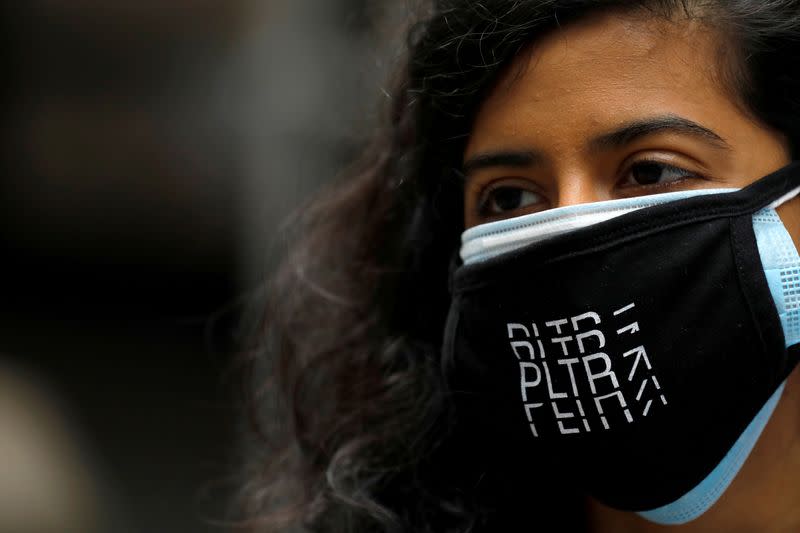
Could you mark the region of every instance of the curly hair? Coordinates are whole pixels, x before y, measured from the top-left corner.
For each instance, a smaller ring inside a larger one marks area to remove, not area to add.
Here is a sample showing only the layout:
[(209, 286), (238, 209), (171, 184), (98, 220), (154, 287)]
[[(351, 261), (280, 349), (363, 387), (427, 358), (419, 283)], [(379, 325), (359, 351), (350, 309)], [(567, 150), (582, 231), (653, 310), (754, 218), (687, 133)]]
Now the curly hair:
[(510, 61), (546, 33), (602, 10), (636, 11), (673, 20), (693, 16), (720, 33), (720, 80), (746, 111), (762, 123), (783, 133), (796, 151), (800, 130), (800, 5), (796, 0), (724, 0), (437, 0), (408, 30), (407, 55), (394, 81), (390, 107), (363, 156), (340, 181), (326, 188), (298, 214), (293, 244), (269, 285), (258, 349), (251, 354), (254, 421), (259, 430), (246, 485), (248, 528), (253, 531), (373, 532), (461, 532), (478, 530), (522, 504), (539, 518), (550, 513), (581, 527), (580, 500), (566, 486), (525, 500), (506, 488), (513, 480), (492, 480), (484, 459), (469, 449), (469, 431), (460, 424), (441, 371), (440, 348), (449, 303), (448, 276), (463, 228), (461, 157), (478, 104)]

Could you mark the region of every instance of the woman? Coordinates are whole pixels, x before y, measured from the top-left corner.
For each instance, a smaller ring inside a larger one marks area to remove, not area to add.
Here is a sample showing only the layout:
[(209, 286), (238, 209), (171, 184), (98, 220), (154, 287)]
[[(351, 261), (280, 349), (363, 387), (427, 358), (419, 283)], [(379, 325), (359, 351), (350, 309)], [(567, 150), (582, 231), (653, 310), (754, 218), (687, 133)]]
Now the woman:
[(323, 194), (303, 212), (303, 229), (271, 287), (263, 355), (268, 395), (258, 398), (268, 436), (251, 490), (255, 530), (364, 531), (800, 531), (800, 403), (794, 275), (800, 266), (795, 244), (800, 241), (799, 170), (792, 164), (800, 138), (800, 78), (794, 64), (800, 56), (800, 1), (445, 0), (410, 32), (408, 61), (396, 84), (389, 121), (352, 175)]

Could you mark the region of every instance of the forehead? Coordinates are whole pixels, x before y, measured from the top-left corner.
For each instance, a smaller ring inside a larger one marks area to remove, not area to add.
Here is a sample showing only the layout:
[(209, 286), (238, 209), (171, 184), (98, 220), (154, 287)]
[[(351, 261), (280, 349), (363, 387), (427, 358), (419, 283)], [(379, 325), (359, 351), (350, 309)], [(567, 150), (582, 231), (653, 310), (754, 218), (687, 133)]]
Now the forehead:
[(678, 114), (714, 125), (714, 116), (722, 106), (738, 116), (738, 109), (718, 80), (720, 46), (716, 32), (693, 20), (669, 20), (628, 15), (603, 14), (564, 27), (539, 40), (518, 56), (501, 77), (477, 114), (467, 152), (475, 148), (476, 141), (483, 145), (492, 140), (507, 142), (516, 136), (557, 137), (568, 141), (646, 114)]

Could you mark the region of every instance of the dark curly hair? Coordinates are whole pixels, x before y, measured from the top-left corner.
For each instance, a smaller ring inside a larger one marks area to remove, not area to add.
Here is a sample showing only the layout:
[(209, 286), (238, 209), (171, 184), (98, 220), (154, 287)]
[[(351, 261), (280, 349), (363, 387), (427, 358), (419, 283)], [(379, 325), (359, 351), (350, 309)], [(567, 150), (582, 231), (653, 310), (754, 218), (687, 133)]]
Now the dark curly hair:
[(408, 32), (408, 53), (393, 83), (390, 108), (360, 161), (298, 214), (293, 244), (269, 285), (258, 349), (252, 352), (254, 419), (262, 437), (255, 442), (245, 490), (249, 531), (373, 532), (457, 532), (498, 529), (520, 509), (544, 524), (554, 515), (564, 530), (580, 530), (581, 502), (566, 484), (542, 494), (515, 496), (513, 478), (494, 478), (484, 459), (468, 448), (469, 434), (459, 424), (441, 372), (440, 347), (449, 302), (448, 273), (463, 229), (461, 157), (477, 107), (500, 73), (517, 54), (547, 33), (599, 11), (637, 12), (670, 20), (697, 19), (720, 34), (719, 81), (746, 112), (765, 125), (784, 133), (796, 153), (800, 130), (800, 1), (790, 0), (441, 0), (433, 2)]

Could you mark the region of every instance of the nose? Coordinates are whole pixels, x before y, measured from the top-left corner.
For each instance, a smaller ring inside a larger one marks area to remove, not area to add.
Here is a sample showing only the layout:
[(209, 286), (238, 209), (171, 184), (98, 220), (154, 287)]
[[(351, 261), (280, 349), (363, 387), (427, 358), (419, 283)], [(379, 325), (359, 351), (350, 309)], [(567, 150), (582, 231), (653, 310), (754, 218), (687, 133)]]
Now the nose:
[(596, 202), (609, 199), (607, 194), (600, 190), (597, 181), (587, 174), (581, 173), (571, 173), (557, 180), (558, 186), (558, 199), (556, 207), (562, 207)]

